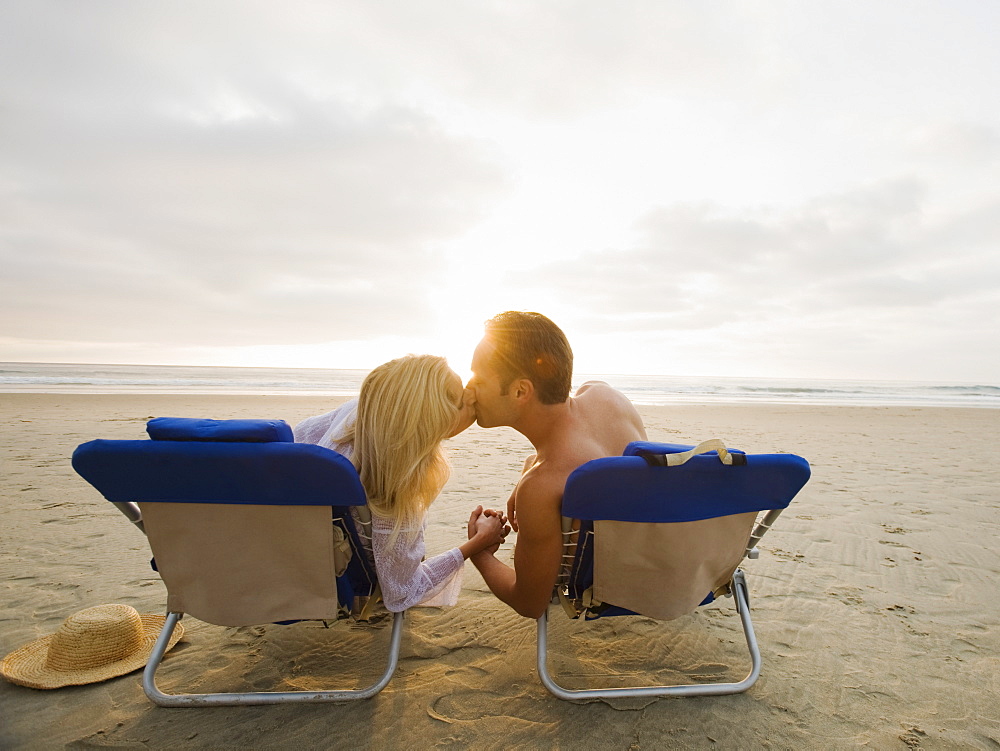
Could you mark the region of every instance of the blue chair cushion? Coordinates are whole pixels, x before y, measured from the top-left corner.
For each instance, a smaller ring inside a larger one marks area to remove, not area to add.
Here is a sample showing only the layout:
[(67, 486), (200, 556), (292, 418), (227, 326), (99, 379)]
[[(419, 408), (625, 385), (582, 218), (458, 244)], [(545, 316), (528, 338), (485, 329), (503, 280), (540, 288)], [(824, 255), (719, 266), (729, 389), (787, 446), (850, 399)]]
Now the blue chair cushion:
[(624, 456), (639, 456), (642, 452), (659, 453), (682, 453), (695, 447), (694, 445), (644, 441), (636, 441), (628, 444), (623, 453)]
[[(622, 456), (639, 456), (646, 457), (650, 455), (659, 455), (683, 453), (695, 448), (695, 445), (642, 441), (636, 441), (628, 444)], [(730, 454), (742, 457), (746, 453), (738, 449), (727, 448)], [(700, 456), (718, 456), (715, 450), (706, 452)]]
[[(569, 475), (563, 499), (562, 515), (577, 519), (641, 522), (683, 522), (754, 511), (785, 508), (808, 479), (810, 472), (808, 462), (792, 454), (748, 455), (745, 465), (724, 466), (713, 451), (693, 457), (683, 465), (672, 467), (651, 466), (640, 456), (607, 457), (586, 462)], [(626, 453), (642, 450), (665, 453), (677, 453), (693, 447), (674, 444), (643, 443), (630, 445)]]
[(152, 440), (173, 441), (227, 442), (261, 443), (276, 442), (293, 442), (293, 434), (289, 425), (283, 420), (243, 419), (216, 420), (212, 419), (192, 418), (160, 417), (148, 421), (146, 430)]
[(321, 505), (342, 506), (365, 505), (366, 497), (356, 470), (350, 461), (335, 451), (318, 445), (282, 442), (259, 443), (126, 440), (97, 439), (80, 445), (73, 454), (72, 467), (111, 502), (176, 502), (281, 505)]

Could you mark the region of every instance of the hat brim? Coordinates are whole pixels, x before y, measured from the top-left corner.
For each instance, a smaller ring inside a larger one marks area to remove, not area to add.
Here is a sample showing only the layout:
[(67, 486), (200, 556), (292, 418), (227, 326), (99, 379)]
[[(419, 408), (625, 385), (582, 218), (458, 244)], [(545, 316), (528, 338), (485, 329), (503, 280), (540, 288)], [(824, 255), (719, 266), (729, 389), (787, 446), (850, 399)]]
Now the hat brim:
[[(8, 654), (0, 663), (0, 675), (13, 683), (34, 689), (51, 689), (74, 685), (82, 685), (99, 682), (124, 675), (144, 667), (148, 661), (160, 632), (166, 620), (166, 616), (140, 614), (144, 635), (142, 647), (124, 659), (92, 668), (77, 670), (53, 670), (45, 665), (52, 635), (38, 639)], [(167, 646), (168, 652), (184, 635), (183, 623), (177, 622)]]

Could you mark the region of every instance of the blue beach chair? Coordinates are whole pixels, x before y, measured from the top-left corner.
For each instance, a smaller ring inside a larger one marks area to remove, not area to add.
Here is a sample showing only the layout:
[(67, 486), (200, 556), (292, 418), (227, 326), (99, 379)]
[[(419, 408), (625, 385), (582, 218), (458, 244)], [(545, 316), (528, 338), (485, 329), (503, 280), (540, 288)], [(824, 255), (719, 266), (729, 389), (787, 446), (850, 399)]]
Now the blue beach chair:
[(157, 418), (146, 425), (151, 440), (96, 440), (80, 445), (73, 454), (73, 468), (147, 534), (156, 567), (167, 588), (167, 619), (143, 674), (143, 690), (154, 703), (163, 706), (246, 705), (291, 702), (328, 702), (370, 698), (387, 685), (397, 665), (404, 614), (395, 613), (386, 668), (378, 681), (364, 688), (342, 690), (197, 694), (165, 694), (156, 687), (155, 675), (177, 621), (185, 614), (211, 624), (231, 627), (308, 620), (337, 620), (366, 602), (371, 606), (378, 597), (377, 578), (349, 509), (356, 506), (367, 512), (365, 491), (351, 462), (333, 450), (314, 445), (293, 443), (290, 427), (282, 421)]
[(666, 621), (680, 616), (723, 595), (733, 596), (751, 657), (751, 671), (742, 681), (618, 688), (566, 689), (555, 682), (547, 667), (547, 613), (537, 623), (537, 666), (542, 683), (557, 697), (568, 700), (615, 697), (717, 695), (747, 691), (760, 675), (761, 659), (750, 616), (746, 576), (738, 566), (744, 557), (757, 558), (756, 544), (811, 476), (805, 459), (790, 454), (752, 455), (726, 450), (721, 441), (708, 441), (696, 447), (677, 444), (638, 442), (629, 445), (623, 456), (603, 458), (585, 463), (568, 477), (562, 503), (565, 546), (564, 564), (555, 595), (571, 618), (587, 619), (638, 614)]

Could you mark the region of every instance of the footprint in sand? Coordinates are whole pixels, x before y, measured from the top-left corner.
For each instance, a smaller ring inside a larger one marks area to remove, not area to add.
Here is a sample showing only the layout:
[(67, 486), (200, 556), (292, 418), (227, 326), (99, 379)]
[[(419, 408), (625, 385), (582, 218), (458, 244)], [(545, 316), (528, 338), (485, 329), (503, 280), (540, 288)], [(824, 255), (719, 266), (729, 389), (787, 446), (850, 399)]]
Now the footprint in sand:
[(913, 748), (920, 748), (927, 737), (927, 733), (918, 727), (910, 727), (903, 733), (899, 735), (899, 739), (908, 747)]
[(885, 524), (880, 525), (886, 533), (893, 534), (905, 534), (909, 531), (900, 527), (896, 527)]
[(907, 547), (903, 544), (895, 541), (885, 540), (878, 540), (879, 544), (887, 545), (900, 548)]
[(773, 548), (771, 551), (775, 558), (790, 560), (804, 560), (804, 555), (800, 553), (793, 553), (777, 548)]
[(842, 587), (832, 589), (827, 591), (828, 595), (834, 597), (845, 604), (858, 605), (864, 605), (864, 600), (859, 589), (851, 587)]
[(529, 693), (507, 694), (476, 690), (471, 691), (462, 691), (439, 697), (428, 706), (427, 712), (433, 718), (447, 723), (464, 722), (475, 722), (487, 717), (503, 717), (516, 718), (522, 722), (539, 723), (546, 725), (552, 724), (550, 714), (545, 711), (544, 703), (532, 699)]

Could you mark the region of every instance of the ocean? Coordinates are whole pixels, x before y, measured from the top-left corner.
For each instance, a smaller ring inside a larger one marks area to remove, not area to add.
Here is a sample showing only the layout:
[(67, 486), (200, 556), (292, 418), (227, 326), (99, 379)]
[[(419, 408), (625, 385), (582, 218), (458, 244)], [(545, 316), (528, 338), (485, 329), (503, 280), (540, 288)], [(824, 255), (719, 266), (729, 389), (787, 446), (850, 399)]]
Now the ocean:
[[(0, 393), (122, 393), (293, 395), (356, 396), (367, 371), (331, 369), (69, 364), (0, 362)], [(578, 374), (573, 383), (603, 379), (619, 389), (637, 404), (658, 405), (681, 403), (761, 403), (885, 406), (917, 406), (1000, 407), (1000, 386), (985, 384), (933, 383), (903, 381), (869, 381), (700, 377), (611, 374)]]

